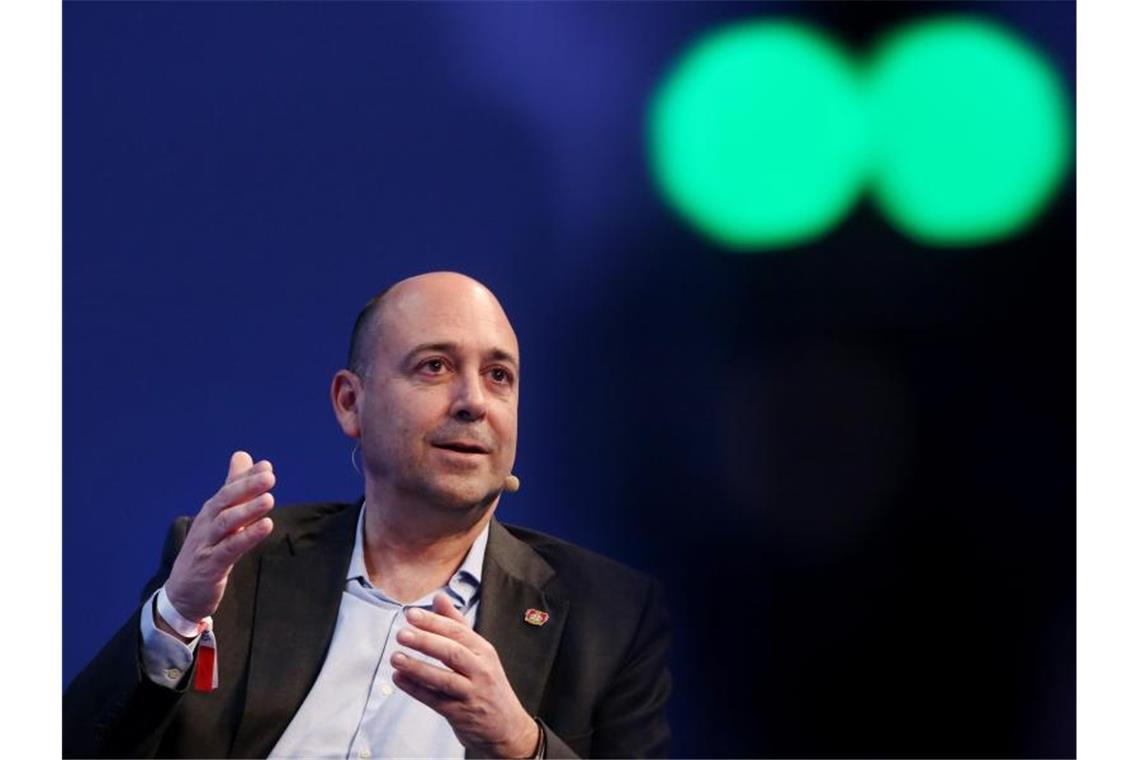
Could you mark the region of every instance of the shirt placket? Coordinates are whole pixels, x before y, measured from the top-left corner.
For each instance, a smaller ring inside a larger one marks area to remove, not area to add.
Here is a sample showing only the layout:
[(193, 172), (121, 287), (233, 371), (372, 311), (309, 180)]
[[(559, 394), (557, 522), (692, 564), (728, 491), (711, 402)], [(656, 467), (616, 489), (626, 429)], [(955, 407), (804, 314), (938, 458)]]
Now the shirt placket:
[(373, 599), (385, 611), (386, 625), (381, 626), (384, 630), (384, 638), (369, 689), (364, 709), (350, 745), (348, 758), (372, 758), (372, 739), (364, 727), (377, 724), (377, 717), (385, 708), (396, 689), (392, 681), (393, 668), (390, 663), (390, 656), (398, 647), (395, 637), (402, 626), (399, 624), (403, 617), (401, 608), (397, 605), (384, 601)]

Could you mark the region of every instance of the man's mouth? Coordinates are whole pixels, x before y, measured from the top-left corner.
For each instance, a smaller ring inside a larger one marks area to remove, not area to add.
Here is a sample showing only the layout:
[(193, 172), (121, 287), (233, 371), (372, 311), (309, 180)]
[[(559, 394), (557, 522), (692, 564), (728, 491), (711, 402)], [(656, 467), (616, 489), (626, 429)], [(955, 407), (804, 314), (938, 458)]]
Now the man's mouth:
[(434, 447), (466, 454), (486, 454), (490, 453), (487, 448), (475, 442), (469, 441), (446, 441), (448, 442), (432, 443)]

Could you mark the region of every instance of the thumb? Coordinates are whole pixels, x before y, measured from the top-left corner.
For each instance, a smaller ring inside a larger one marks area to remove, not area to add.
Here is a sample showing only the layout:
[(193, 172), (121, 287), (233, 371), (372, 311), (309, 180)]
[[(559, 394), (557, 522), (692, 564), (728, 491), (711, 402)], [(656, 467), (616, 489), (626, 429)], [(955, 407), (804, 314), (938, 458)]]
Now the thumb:
[(227, 477), (225, 483), (230, 483), (253, 466), (253, 461), (251, 456), (247, 452), (239, 450), (233, 453), (230, 459)]

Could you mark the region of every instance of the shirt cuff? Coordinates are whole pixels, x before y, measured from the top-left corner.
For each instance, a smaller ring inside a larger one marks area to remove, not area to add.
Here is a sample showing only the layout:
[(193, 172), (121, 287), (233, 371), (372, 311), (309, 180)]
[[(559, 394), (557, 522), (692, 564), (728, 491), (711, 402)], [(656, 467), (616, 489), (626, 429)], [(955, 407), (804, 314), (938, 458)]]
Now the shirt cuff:
[(191, 640), (188, 645), (178, 638), (159, 629), (154, 621), (156, 599), (158, 592), (157, 590), (142, 608), (140, 619), (141, 644), (140, 655), (143, 670), (151, 682), (166, 688), (176, 689), (192, 666), (200, 635)]

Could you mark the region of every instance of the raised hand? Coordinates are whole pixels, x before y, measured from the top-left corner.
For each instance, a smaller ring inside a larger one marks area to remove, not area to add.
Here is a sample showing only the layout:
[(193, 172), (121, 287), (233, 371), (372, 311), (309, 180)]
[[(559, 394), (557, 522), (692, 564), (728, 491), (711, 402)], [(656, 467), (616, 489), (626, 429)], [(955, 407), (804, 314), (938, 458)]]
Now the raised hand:
[(265, 460), (254, 463), (249, 454), (238, 450), (232, 455), (225, 484), (204, 504), (192, 524), (165, 584), (167, 597), (177, 612), (189, 620), (200, 620), (215, 613), (222, 599), (230, 572), (238, 559), (268, 536), (273, 528), (272, 520), (267, 515), (275, 503), (269, 490), (276, 484), (271, 463)]
[(401, 644), (435, 658), (448, 667), (444, 668), (396, 652), (390, 660), (395, 669), (393, 680), (398, 687), (445, 717), (464, 746), (488, 757), (513, 758), (530, 758), (537, 751), (540, 736), (538, 724), (525, 710), (512, 689), (493, 645), (474, 631), (469, 623), (454, 607), (445, 594), (438, 594), (433, 601), (434, 613), (414, 607), (406, 612), (410, 625), (399, 632), (397, 639)]

